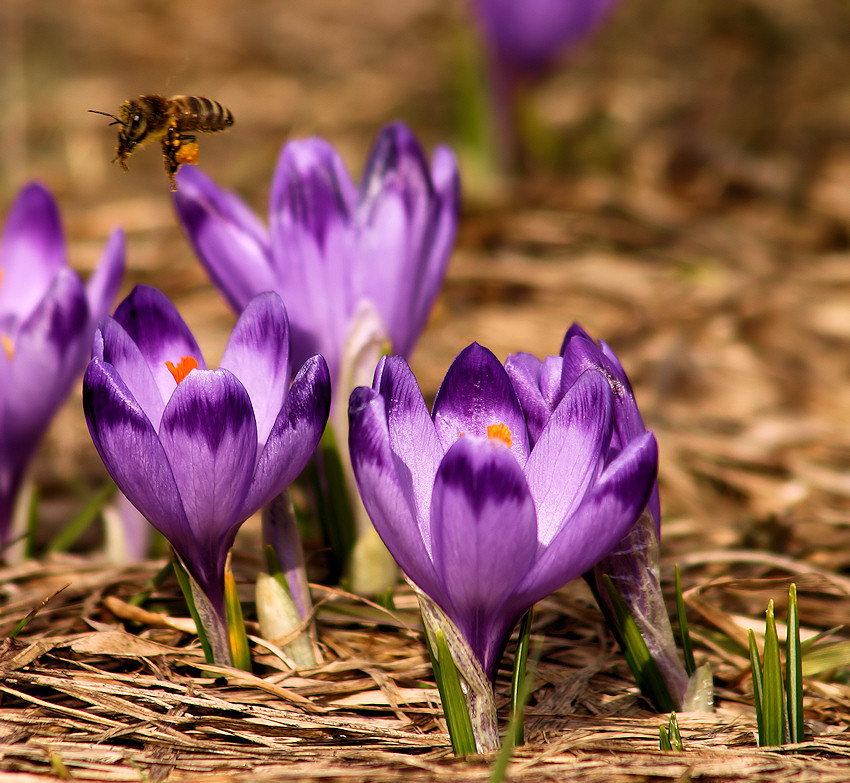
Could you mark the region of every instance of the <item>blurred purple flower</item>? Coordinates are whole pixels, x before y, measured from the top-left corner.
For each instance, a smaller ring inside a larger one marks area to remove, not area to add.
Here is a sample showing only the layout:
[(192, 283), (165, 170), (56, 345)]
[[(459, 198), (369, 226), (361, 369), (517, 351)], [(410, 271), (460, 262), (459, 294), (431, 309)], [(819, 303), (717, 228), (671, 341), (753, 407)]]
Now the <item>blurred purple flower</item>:
[(317, 352), (326, 358), (334, 384), (339, 379), (356, 317), (363, 302), (370, 302), (382, 322), (384, 335), (395, 353), (407, 356), (414, 347), (442, 283), (455, 235), (459, 209), (459, 183), (455, 158), (446, 147), (437, 147), (430, 167), (419, 144), (408, 128), (398, 123), (386, 127), (377, 138), (359, 188), (355, 186), (332, 145), (319, 138), (291, 142), (284, 146), (274, 177), (270, 200), (269, 231), (236, 195), (219, 189), (201, 171), (185, 166), (178, 175), (180, 186), (174, 195), (178, 215), (204, 267), (234, 309), (241, 312), (252, 295), (274, 289), (285, 299), (292, 329), (293, 356), (296, 363)]
[(83, 399), (85, 414), (95, 446), (115, 482), (147, 519), (169, 540), (218, 613), (223, 617), (223, 571), (227, 553), (242, 522), (282, 491), (298, 475), (313, 454), (327, 420), (330, 394), (327, 366), (320, 355), (309, 358), (290, 385), (289, 324), (280, 296), (266, 292), (250, 301), (235, 326), (218, 370), (207, 370), (197, 343), (169, 299), (156, 289), (138, 285), (117, 309), (114, 318), (104, 318), (96, 332), (93, 356), (84, 376)]
[(66, 247), (56, 202), (48, 190), (35, 182), (21, 190), (8, 216), (0, 245), (0, 379), (0, 548), (8, 542), (13, 509), (25, 471), (39, 441), (87, 360), (96, 323), (109, 309), (119, 287), (124, 268), (124, 235), (117, 229), (110, 237), (98, 268), (86, 286), (67, 264)]
[[(560, 356), (549, 356), (543, 361), (524, 353), (509, 355), (505, 365), (527, 418), (530, 440), (534, 443), (541, 437), (550, 418), (573, 387), (589, 375), (604, 379), (613, 392), (613, 431), (605, 461), (609, 465), (633, 442), (644, 437), (647, 432), (626, 373), (612, 349), (602, 341), (598, 344), (576, 323), (566, 332)], [(601, 581), (604, 573), (610, 576), (632, 612), (648, 647), (664, 678), (671, 696), (681, 704), (687, 685), (687, 676), (680, 662), (660, 588), (658, 562), (661, 519), (658, 486), (655, 481), (645, 510), (638, 521), (588, 576), (600, 601), (607, 605), (607, 594)]]
[(562, 52), (578, 44), (591, 35), (618, 0), (473, 0), (474, 10), (493, 58), (507, 71), (515, 75), (534, 75), (545, 69)]
[(489, 678), (493, 680), (505, 642), (518, 618), (540, 599), (594, 566), (630, 529), (646, 505), (656, 475), (657, 449), (651, 432), (634, 439), (611, 461), (613, 397), (609, 383), (599, 374), (585, 374), (568, 391), (531, 448), (522, 409), (504, 368), (490, 351), (474, 342), (457, 357), (446, 375), (429, 414), (415, 379), (402, 357), (383, 358), (376, 371), (373, 388), (359, 387), (350, 398), (350, 445), (352, 461), (363, 501), (380, 536), (409, 578), (445, 612), (461, 632)]

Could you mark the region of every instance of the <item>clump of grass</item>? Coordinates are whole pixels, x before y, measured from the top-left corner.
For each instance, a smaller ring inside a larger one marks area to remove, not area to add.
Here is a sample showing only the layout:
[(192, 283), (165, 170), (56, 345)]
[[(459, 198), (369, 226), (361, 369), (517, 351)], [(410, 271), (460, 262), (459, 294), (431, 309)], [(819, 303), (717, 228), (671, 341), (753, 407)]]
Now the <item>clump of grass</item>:
[(659, 726), (659, 746), (661, 750), (676, 751), (683, 752), (684, 748), (675, 711), (671, 712), (667, 726), (663, 725)]
[(756, 715), (760, 747), (775, 746), (802, 741), (804, 733), (802, 713), (802, 662), (796, 584), (791, 584), (789, 590), (784, 683), (776, 626), (773, 599), (769, 602), (766, 613), (766, 626), (763, 656), (760, 662), (754, 631), (748, 633)]

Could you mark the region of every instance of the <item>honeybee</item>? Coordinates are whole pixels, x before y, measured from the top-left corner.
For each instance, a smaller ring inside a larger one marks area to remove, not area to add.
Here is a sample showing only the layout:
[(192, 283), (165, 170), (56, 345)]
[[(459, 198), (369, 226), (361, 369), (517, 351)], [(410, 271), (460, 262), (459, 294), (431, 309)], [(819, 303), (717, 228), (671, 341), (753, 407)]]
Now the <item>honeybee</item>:
[(167, 97), (156, 94), (148, 94), (123, 102), (117, 115), (93, 110), (89, 111), (113, 118), (111, 125), (120, 124), (116, 154), (113, 162), (117, 161), (124, 170), (129, 170), (126, 162), (137, 146), (152, 141), (160, 141), (165, 167), (172, 191), (177, 189), (175, 174), (183, 163), (196, 164), (198, 159), (198, 147), (195, 132), (209, 133), (227, 130), (234, 122), (232, 113), (219, 102), (199, 96), (179, 96)]

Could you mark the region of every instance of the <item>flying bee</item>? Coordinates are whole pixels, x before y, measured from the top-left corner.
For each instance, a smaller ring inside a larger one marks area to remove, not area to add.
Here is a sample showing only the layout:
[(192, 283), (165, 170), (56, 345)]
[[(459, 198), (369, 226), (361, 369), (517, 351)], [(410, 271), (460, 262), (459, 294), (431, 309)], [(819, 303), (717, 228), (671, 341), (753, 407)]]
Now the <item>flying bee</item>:
[(231, 111), (218, 102), (204, 97), (179, 95), (168, 98), (157, 94), (148, 94), (123, 102), (117, 115), (93, 110), (89, 111), (113, 118), (111, 125), (120, 125), (115, 161), (125, 170), (129, 170), (126, 162), (137, 146), (152, 141), (160, 141), (166, 171), (173, 191), (177, 188), (175, 174), (183, 163), (196, 164), (198, 159), (198, 147), (195, 132), (211, 133), (225, 130), (235, 122)]

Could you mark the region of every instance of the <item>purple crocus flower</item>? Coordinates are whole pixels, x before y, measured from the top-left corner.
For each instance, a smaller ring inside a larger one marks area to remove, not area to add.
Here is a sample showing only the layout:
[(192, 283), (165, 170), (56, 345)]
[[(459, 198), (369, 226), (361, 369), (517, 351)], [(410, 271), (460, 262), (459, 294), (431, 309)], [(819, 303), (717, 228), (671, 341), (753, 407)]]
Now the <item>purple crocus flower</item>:
[(493, 681), (502, 651), (513, 625), (534, 603), (592, 567), (627, 533), (646, 505), (657, 471), (657, 446), (651, 432), (634, 439), (610, 461), (614, 398), (607, 380), (599, 374), (584, 374), (565, 395), (531, 447), (521, 406), (504, 367), (490, 351), (473, 342), (455, 359), (442, 383), (430, 414), (410, 369), (401, 357), (387, 357), (379, 363), (372, 388), (360, 387), (350, 397), (350, 447), (353, 466), (363, 501), (381, 538), (413, 583), (436, 602), (461, 632), (488, 677)]
[(517, 75), (524, 74), (534, 75), (545, 69), (559, 54), (581, 42), (593, 32), (618, 0), (473, 0), (474, 10), (493, 56), (507, 70)]
[[(352, 181), (339, 155), (328, 142), (317, 138), (290, 142), (283, 147), (272, 185), (268, 231), (236, 195), (219, 189), (208, 177), (193, 167), (183, 167), (178, 176), (180, 186), (174, 195), (178, 215), (200, 259), (214, 282), (238, 313), (256, 293), (274, 289), (285, 299), (292, 328), (293, 354), (296, 363), (317, 352), (326, 358), (334, 384), (345, 373), (346, 353), (361, 348), (351, 344), (356, 323), (366, 305), (374, 311), (382, 326), (383, 338), (397, 354), (411, 353), (442, 283), (455, 236), (459, 207), (459, 181), (454, 155), (445, 147), (437, 147), (430, 166), (411, 130), (399, 123), (386, 127), (377, 138), (359, 188)], [(354, 383), (340, 390), (346, 398)]]
[[(560, 356), (548, 356), (543, 362), (529, 354), (519, 353), (508, 357), (506, 367), (527, 418), (530, 440), (534, 443), (541, 437), (550, 418), (573, 387), (588, 375), (600, 378), (609, 383), (613, 396), (613, 429), (608, 454), (603, 457), (606, 463), (614, 462), (631, 443), (644, 437), (647, 432), (626, 373), (612, 349), (604, 342), (597, 343), (577, 324), (572, 324), (564, 339)], [(661, 518), (657, 480), (653, 485), (646, 509), (638, 521), (588, 576), (602, 602), (607, 603), (607, 594), (601, 582), (604, 573), (610, 576), (632, 612), (650, 651), (679, 710), (687, 685), (687, 676), (680, 662), (659, 584), (658, 555)]]
[(95, 335), (93, 357), (84, 376), (83, 399), (85, 414), (95, 446), (115, 482), (137, 508), (168, 539), (219, 615), (223, 618), (223, 574), (225, 559), (241, 523), (283, 490), (298, 475), (313, 454), (327, 420), (330, 394), (327, 366), (320, 355), (307, 360), (290, 386), (289, 326), (283, 302), (276, 293), (263, 293), (250, 301), (235, 326), (218, 370), (208, 370), (194, 337), (167, 297), (156, 289), (138, 285), (117, 309), (114, 318), (104, 318)]
[(117, 229), (110, 238), (98, 268), (87, 286), (67, 264), (66, 247), (56, 202), (48, 190), (39, 184), (32, 183), (21, 190), (9, 213), (0, 245), (0, 398), (0, 547), (7, 545), (15, 501), (28, 464), (41, 437), (87, 360), (96, 323), (109, 309), (119, 287), (124, 267), (124, 235)]

